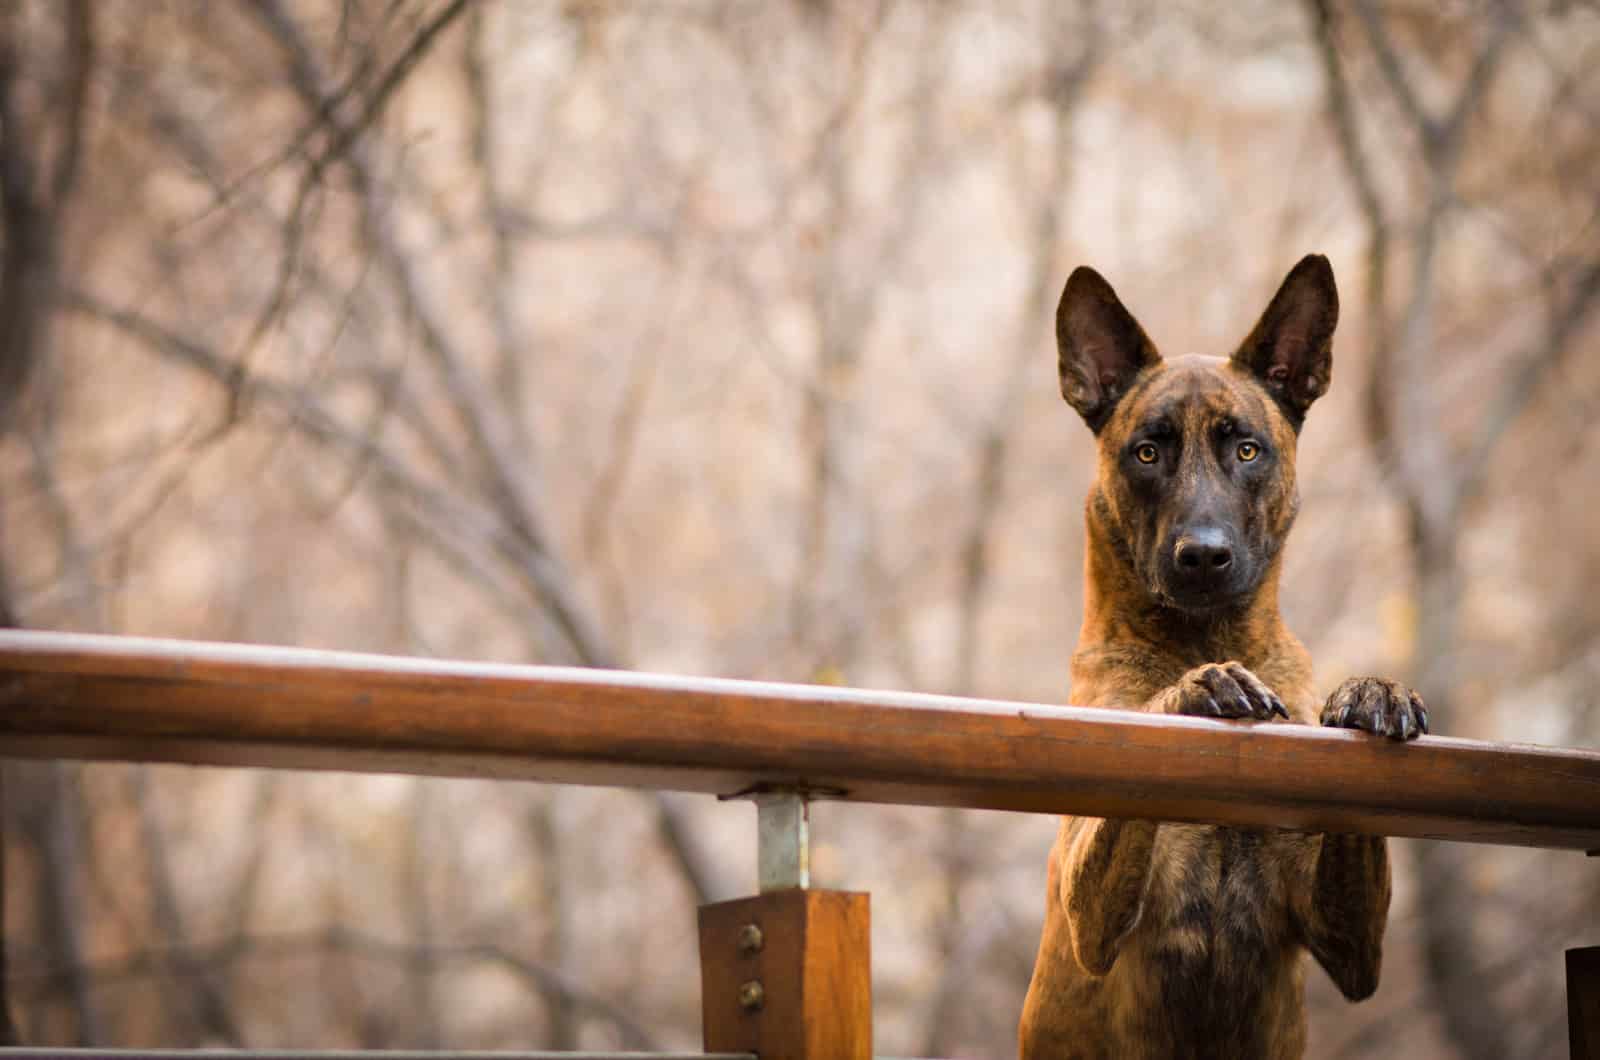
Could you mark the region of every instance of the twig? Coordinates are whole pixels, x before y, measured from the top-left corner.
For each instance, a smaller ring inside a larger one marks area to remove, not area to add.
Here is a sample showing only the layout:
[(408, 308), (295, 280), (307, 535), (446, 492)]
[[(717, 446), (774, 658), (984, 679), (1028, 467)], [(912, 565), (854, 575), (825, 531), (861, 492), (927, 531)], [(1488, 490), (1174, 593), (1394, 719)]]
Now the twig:
[(178, 995), (187, 1002), (206, 1037), (215, 1036), (234, 1049), (247, 1045), (233, 1015), (224, 990), (206, 968), (192, 959), (184, 944), (186, 930), (171, 872), (165, 830), (152, 797), (148, 767), (138, 767), (129, 773), (132, 801), (137, 809), (146, 883), (150, 890), (154, 920), (162, 937), (175, 943), (166, 950), (171, 960), (166, 970), (179, 983)]
[(1503, 436), (1527, 406), (1541, 382), (1556, 372), (1579, 344), (1575, 342), (1600, 306), (1600, 258), (1581, 271), (1564, 305), (1550, 313), (1547, 319), (1544, 338), (1538, 347), (1520, 356), (1506, 377), (1494, 390), (1496, 398), (1484, 415), (1468, 453), (1461, 462), (1455, 488), (1465, 506), (1477, 498), (1483, 488), (1489, 463)]

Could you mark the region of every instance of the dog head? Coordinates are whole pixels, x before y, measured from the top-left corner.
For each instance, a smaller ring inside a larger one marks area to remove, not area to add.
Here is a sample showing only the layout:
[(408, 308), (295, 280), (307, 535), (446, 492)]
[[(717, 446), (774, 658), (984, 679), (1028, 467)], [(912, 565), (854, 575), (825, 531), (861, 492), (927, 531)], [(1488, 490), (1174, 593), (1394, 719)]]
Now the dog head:
[(1100, 274), (1083, 266), (1073, 272), (1062, 292), (1056, 319), (1062, 395), (1098, 437), (1100, 467), (1090, 498), (1091, 513), (1152, 598), (1166, 607), (1199, 615), (1225, 611), (1251, 600), (1279, 553), (1299, 507), (1293, 466), (1297, 436), (1309, 406), (1326, 391), (1331, 375), (1331, 341), (1339, 312), (1335, 281), (1326, 257), (1306, 256), (1290, 272), (1249, 336), (1229, 358), (1188, 356), (1166, 361)]

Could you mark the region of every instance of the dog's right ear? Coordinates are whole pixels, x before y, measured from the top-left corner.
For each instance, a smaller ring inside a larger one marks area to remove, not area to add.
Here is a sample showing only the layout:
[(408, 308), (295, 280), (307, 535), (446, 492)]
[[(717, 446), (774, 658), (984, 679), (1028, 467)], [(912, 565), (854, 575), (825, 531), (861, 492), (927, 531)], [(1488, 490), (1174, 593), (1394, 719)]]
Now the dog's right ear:
[(1097, 435), (1140, 372), (1162, 360), (1151, 341), (1116, 295), (1109, 283), (1092, 269), (1080, 266), (1071, 274), (1063, 290), (1056, 314), (1060, 383), (1063, 396)]
[(1326, 256), (1306, 255), (1289, 273), (1255, 327), (1235, 353), (1232, 362), (1255, 376), (1273, 397), (1298, 433), (1310, 405), (1326, 391), (1331, 379), (1331, 343), (1339, 315), (1339, 304), (1334, 275)]

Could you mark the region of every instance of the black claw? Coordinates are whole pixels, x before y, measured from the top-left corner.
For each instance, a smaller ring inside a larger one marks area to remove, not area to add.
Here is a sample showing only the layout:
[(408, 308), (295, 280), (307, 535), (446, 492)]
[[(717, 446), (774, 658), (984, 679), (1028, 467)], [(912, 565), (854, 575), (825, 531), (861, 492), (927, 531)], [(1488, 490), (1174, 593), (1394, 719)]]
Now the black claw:
[(1384, 735), (1388, 730), (1388, 720), (1385, 709), (1387, 700), (1380, 689), (1369, 686), (1362, 695), (1358, 705), (1359, 710), (1364, 716), (1370, 731)]
[(1409, 703), (1412, 709), (1412, 713), (1420, 732), (1425, 734), (1428, 730), (1428, 721), (1426, 708), (1421, 697), (1412, 691), (1409, 695)]
[(1402, 740), (1410, 739), (1413, 726), (1413, 721), (1408, 711), (1402, 710), (1396, 714), (1397, 722), (1395, 735)]
[(1275, 697), (1271, 706), (1272, 713), (1277, 715), (1286, 720), (1290, 717), (1285, 705), (1280, 700)]

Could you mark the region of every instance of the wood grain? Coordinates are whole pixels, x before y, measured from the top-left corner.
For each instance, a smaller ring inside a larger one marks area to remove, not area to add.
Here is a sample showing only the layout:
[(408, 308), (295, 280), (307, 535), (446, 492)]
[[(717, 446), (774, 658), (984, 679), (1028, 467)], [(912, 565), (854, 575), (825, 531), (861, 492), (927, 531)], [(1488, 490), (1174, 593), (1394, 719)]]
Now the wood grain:
[[(835, 891), (789, 889), (702, 907), (699, 912), (704, 1040), (706, 1051), (753, 1052), (764, 1060), (872, 1060), (872, 1047), (869, 896)], [(740, 987), (760, 982), (763, 1000), (758, 1008), (740, 1004)], [(753, 925), (763, 938), (759, 948), (740, 946), (741, 932)]]
[(476, 776), (736, 794), (761, 786), (804, 786), (854, 801), (1208, 822), (1591, 850), (1600, 848), (1600, 753), (1427, 737), (1406, 745), (1347, 731), (899, 693), (590, 670), (492, 665), (288, 649), (0, 630), (0, 755)]

